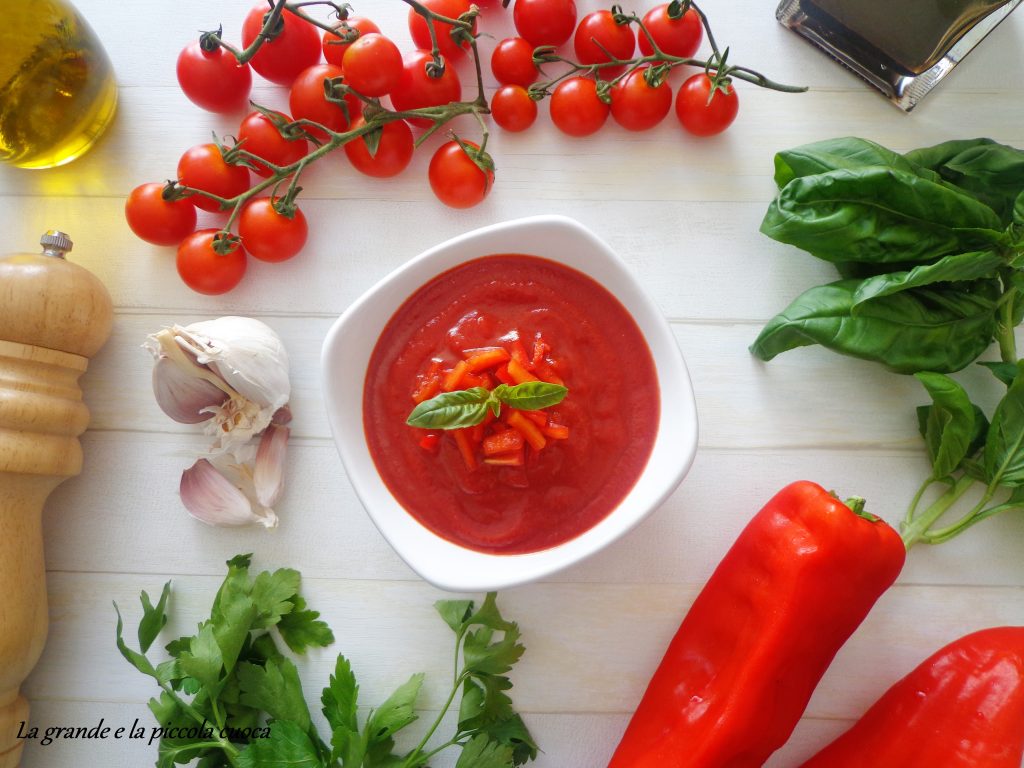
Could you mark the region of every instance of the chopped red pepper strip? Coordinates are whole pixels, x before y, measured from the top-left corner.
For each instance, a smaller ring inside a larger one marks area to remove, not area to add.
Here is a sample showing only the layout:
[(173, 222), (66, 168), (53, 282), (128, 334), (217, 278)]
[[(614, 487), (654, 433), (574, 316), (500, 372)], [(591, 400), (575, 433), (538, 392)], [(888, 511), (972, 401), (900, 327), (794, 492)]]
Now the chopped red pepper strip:
[(550, 346), (544, 342), (540, 333), (538, 332), (534, 343), (533, 352), (532, 365), (535, 367), (542, 361), (546, 353), (550, 351)]
[(504, 431), (496, 433), (484, 438), (483, 443), (483, 451), (485, 456), (492, 456), (522, 449), (524, 445), (524, 435), (515, 429), (509, 429)]
[(483, 350), (466, 358), (466, 362), (470, 372), (475, 373), (494, 367), (509, 360), (511, 355), (505, 349), (499, 348), (492, 348), (494, 349)]
[(549, 423), (545, 426), (541, 427), (542, 432), (549, 438), (563, 440), (569, 438), (569, 426), (553, 423)]
[(508, 373), (515, 383), (519, 384), (532, 381), (538, 381), (537, 377), (532, 374), (514, 357), (507, 364)]
[(484, 459), (484, 463), (497, 466), (523, 466), (524, 462), (524, 451), (521, 446), (518, 451), (493, 455)]
[(521, 341), (515, 338), (509, 345), (509, 349), (512, 360), (516, 361), (524, 368), (529, 369), (531, 366), (531, 362)]
[(420, 439), (419, 446), (423, 449), (431, 453), (436, 453), (440, 446), (440, 436), (436, 433), (428, 433)]
[(541, 411), (521, 411), (523, 416), (529, 419), (542, 428), (548, 424), (548, 418), (547, 414)]
[(546, 360), (542, 360), (534, 364), (534, 375), (541, 380), (553, 384), (564, 386), (564, 380), (557, 374), (552, 366)]
[(497, 367), (493, 375), (502, 383), (510, 385), (515, 384), (515, 382), (508, 372), (508, 368), (507, 364), (503, 364)]
[(468, 363), (464, 360), (459, 362), (445, 375), (442, 386), (443, 390), (448, 392), (464, 388), (463, 383), (463, 379), (468, 370)]
[(453, 430), (455, 441), (466, 466), (471, 471), (477, 469), (476, 447), (469, 433), (473, 428)]
[(510, 409), (506, 418), (506, 422), (512, 427), (522, 433), (528, 444), (536, 451), (542, 450), (546, 445), (546, 439), (538, 426), (529, 419), (526, 418), (520, 410)]

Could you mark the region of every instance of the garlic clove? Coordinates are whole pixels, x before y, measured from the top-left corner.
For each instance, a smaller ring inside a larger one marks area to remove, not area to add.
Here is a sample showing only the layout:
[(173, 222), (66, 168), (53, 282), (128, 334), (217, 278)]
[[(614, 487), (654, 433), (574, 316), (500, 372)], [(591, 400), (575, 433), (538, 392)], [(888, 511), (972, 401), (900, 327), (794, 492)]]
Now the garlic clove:
[(271, 509), (261, 510), (262, 514), (254, 512), (251, 503), (245, 494), (216, 469), (207, 459), (200, 459), (189, 469), (183, 472), (180, 483), (180, 494), (185, 507), (192, 516), (205, 524), (219, 526), (238, 526), (258, 522), (268, 528), (277, 526), (277, 518)]
[(222, 405), (229, 396), (209, 381), (196, 377), (165, 356), (160, 356), (154, 366), (152, 374), (152, 385), (156, 401), (163, 412), (177, 422), (189, 424), (198, 423), (210, 419), (213, 414), (210, 409)]
[(290, 434), (289, 428), (271, 424), (263, 434), (256, 455), (253, 474), (253, 481), (257, 500), (263, 507), (272, 507), (277, 501), (283, 489), (283, 474), (287, 444)]

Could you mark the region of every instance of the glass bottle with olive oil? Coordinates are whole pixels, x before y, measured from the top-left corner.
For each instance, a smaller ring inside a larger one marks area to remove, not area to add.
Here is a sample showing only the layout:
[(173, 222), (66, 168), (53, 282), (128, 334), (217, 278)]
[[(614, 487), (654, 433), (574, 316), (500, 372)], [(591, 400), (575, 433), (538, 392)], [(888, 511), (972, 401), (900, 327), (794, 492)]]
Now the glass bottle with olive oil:
[(46, 168), (70, 162), (90, 148), (112, 120), (116, 109), (117, 89), (110, 60), (90, 27), (67, 0), (3, 0), (0, 15), (0, 160), (25, 168)]

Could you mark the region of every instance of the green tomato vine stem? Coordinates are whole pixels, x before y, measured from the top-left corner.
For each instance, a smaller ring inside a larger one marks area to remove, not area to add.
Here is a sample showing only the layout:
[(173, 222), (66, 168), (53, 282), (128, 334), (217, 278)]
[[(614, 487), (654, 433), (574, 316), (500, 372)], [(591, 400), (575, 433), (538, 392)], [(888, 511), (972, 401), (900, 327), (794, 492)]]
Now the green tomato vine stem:
[(696, 3), (690, 2), (687, 7), (697, 13), (712, 50), (711, 55), (707, 59), (674, 56), (665, 52), (658, 46), (643, 20), (635, 13), (618, 15), (624, 24), (634, 24), (651, 45), (652, 53), (627, 59), (618, 59), (597, 43), (608, 57), (608, 61), (591, 64), (582, 64), (556, 54), (551, 46), (541, 46), (534, 51), (534, 62), (538, 67), (550, 63), (561, 63), (569, 66), (569, 70), (552, 79), (529, 86), (531, 95), (536, 101), (549, 95), (553, 87), (567, 78), (580, 74), (597, 77), (602, 70), (625, 66), (626, 71), (609, 81), (605, 88), (610, 88), (636, 70), (646, 65), (663, 67), (668, 71), (684, 64), (704, 69), (719, 87), (727, 85), (729, 78), (740, 79), (758, 86), (787, 93), (800, 93), (808, 90), (807, 86), (797, 86), (779, 83), (748, 67), (726, 64), (727, 51), (724, 55), (719, 49), (707, 17)]
[[(281, 167), (249, 152), (240, 145), (229, 147), (218, 144), (227, 163), (251, 166), (256, 162), (272, 171), (270, 175), (236, 196), (227, 198), (173, 181), (168, 182), (165, 199), (178, 199), (194, 195), (216, 201), (223, 211), (231, 210), (228, 219), (218, 233), (214, 246), (218, 253), (225, 254), (235, 249), (240, 240), (230, 232), (245, 204), (265, 190), (276, 187), (291, 178), (284, 200), (285, 207), (292, 206), (299, 189), (298, 178), (307, 167), (323, 156), (396, 120), (427, 119), (434, 124), (415, 141), (416, 147), (440, 128), (458, 116), (471, 114), (476, 117), (482, 132), (481, 147), (486, 146), (489, 133), (482, 116), (490, 112), (484, 91), (482, 68), (473, 24), (480, 11), (475, 4), (461, 18), (455, 19), (436, 13), (416, 0), (402, 0), (426, 20), (433, 46), (431, 66), (437, 68), (439, 77), (445, 63), (438, 46), (436, 24), (449, 24), (453, 30), (461, 29), (469, 43), (477, 81), (476, 99), (404, 111), (386, 110), (378, 100), (369, 98), (348, 87), (335, 101), (343, 104), (345, 92), (353, 94), (369, 107), (364, 113), (364, 125), (339, 132), (313, 120), (301, 119), (275, 125), (283, 136), (295, 138), (296, 132), (319, 146), (294, 163)], [(342, 38), (339, 28), (314, 20), (302, 8), (314, 5), (328, 5), (343, 24), (348, 14), (347, 6), (328, 0), (304, 0), (300, 2), (276, 2), (268, 0), (269, 8), (263, 27), (252, 44), (241, 51), (221, 39), (220, 32), (205, 32), (202, 39), (211, 45), (215, 43), (227, 50), (241, 63), (248, 62), (265, 42), (273, 38), (282, 13), (289, 12)], [(275, 113), (254, 103), (255, 110), (269, 116)], [(318, 141), (311, 131), (328, 137), (326, 141)]]

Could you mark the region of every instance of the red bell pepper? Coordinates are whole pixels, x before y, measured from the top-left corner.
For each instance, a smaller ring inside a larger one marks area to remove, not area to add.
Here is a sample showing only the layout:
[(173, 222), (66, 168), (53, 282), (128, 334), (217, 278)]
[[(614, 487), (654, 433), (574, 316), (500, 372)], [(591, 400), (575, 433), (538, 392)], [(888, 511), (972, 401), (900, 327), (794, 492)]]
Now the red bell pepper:
[(748, 524), (700, 593), (673, 639), (609, 764), (609, 768), (756, 768), (789, 738), (815, 687), (836, 653), (899, 573), (907, 554), (899, 534), (884, 522), (859, 510), (861, 500), (852, 509), (814, 483), (796, 482), (781, 490)]
[(975, 632), (946, 645), (887, 691), (853, 727), (808, 761), (800, 768), (1020, 768), (1024, 754), (1024, 627), (1001, 627)]

